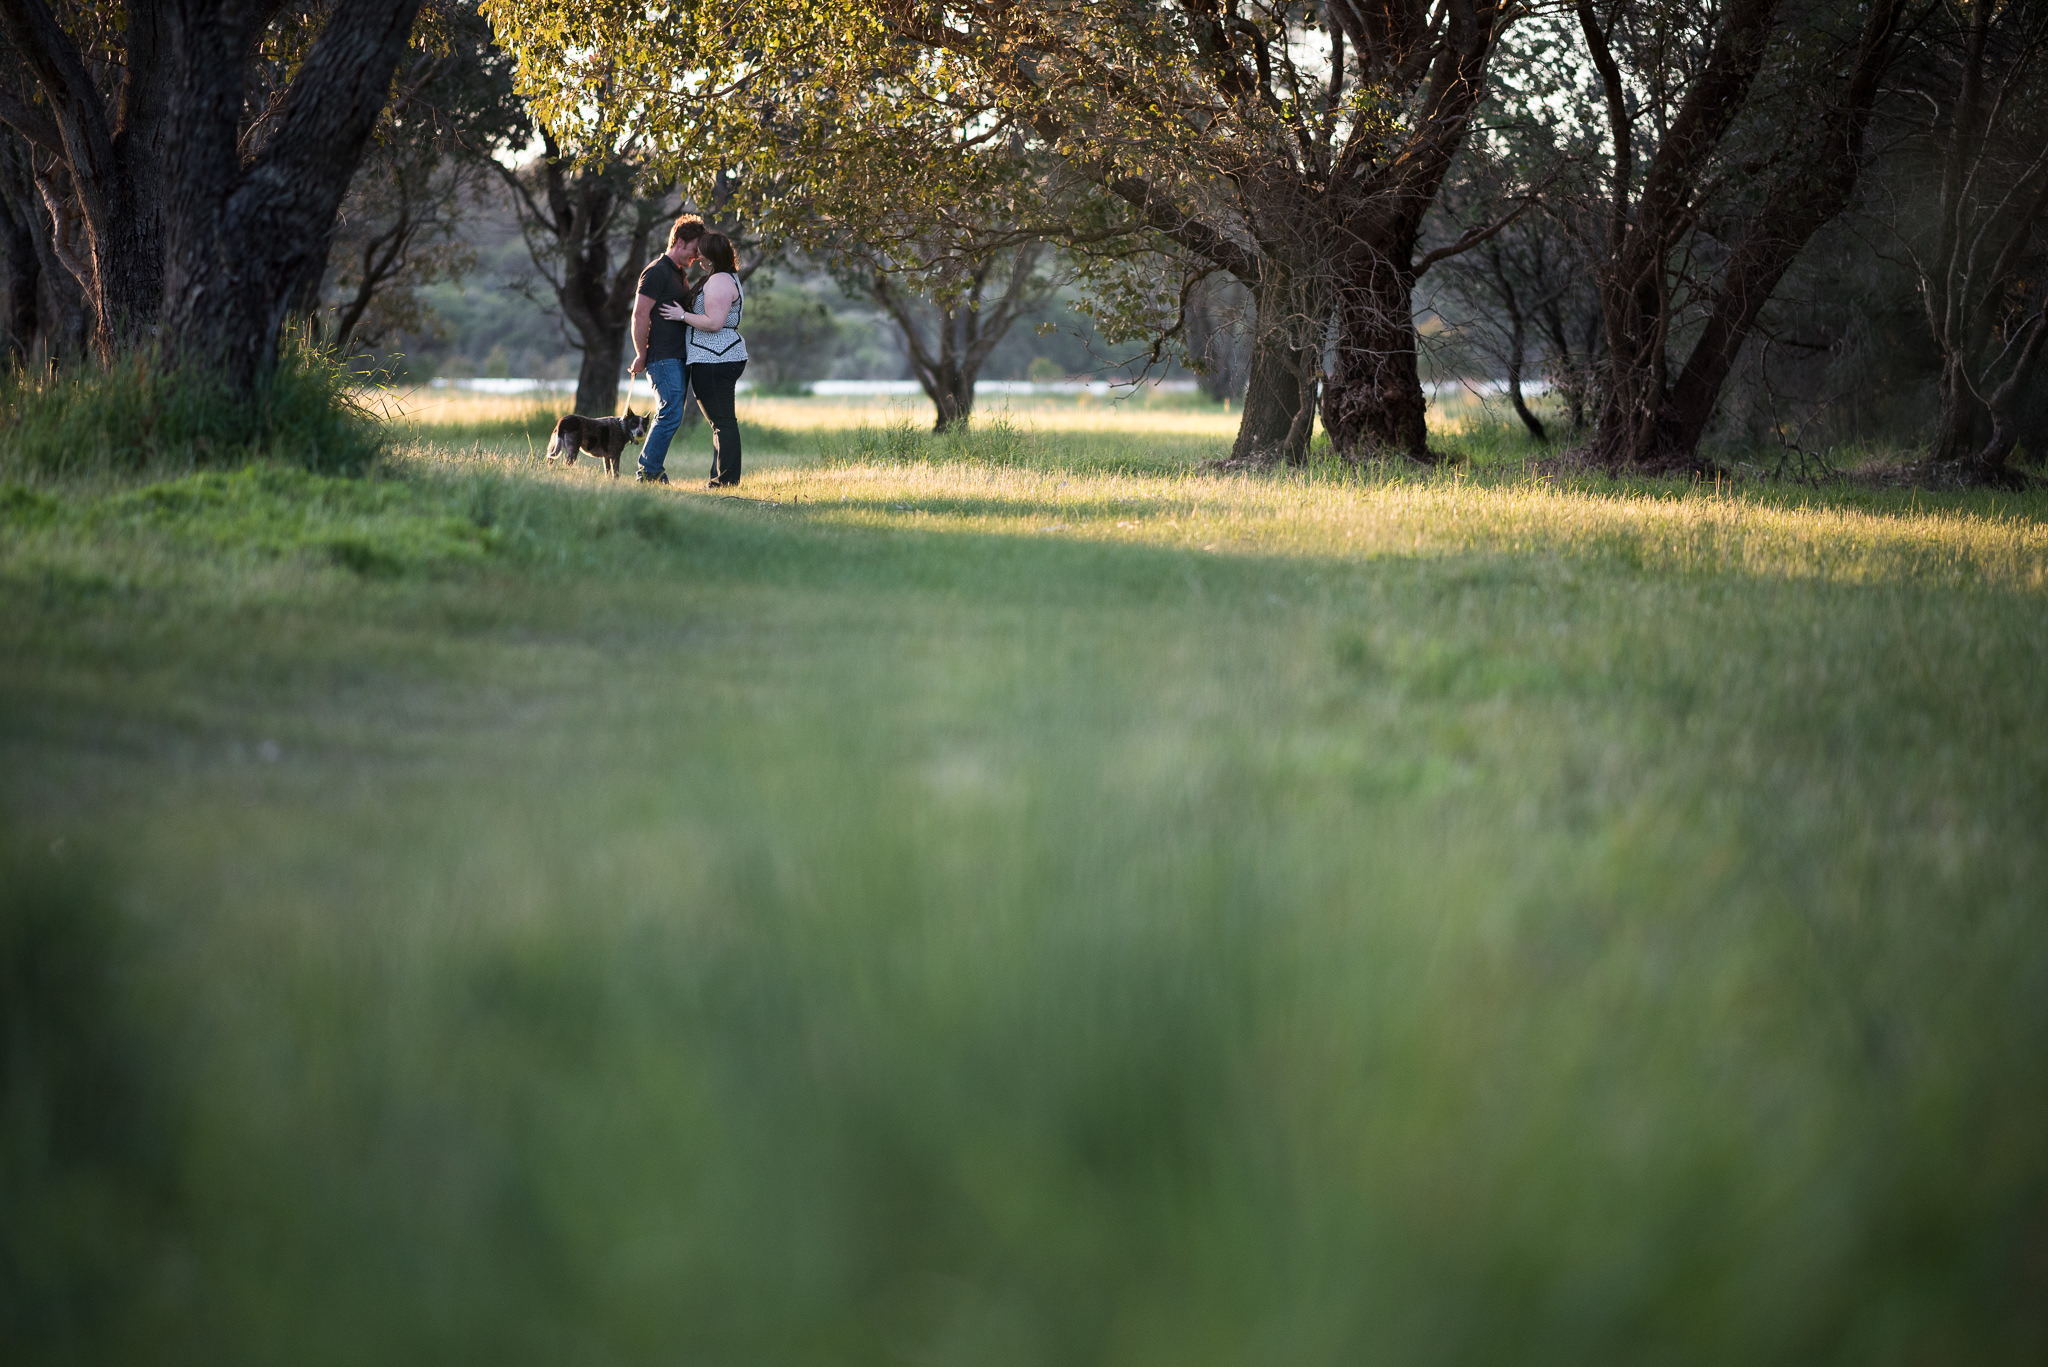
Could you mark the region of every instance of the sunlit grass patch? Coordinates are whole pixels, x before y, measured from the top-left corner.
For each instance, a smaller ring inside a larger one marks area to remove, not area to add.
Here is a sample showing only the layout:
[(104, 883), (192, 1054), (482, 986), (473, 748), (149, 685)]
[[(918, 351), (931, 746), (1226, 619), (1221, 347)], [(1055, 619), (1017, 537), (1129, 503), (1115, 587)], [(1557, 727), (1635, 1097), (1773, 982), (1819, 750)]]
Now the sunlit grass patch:
[(1212, 475), (919, 459), (926, 446), (905, 438), (902, 460), (774, 468), (748, 481), (743, 496), (774, 502), (814, 520), (1017, 535), (1074, 537), (1220, 553), (1342, 558), (1537, 555), (1596, 561), (1659, 574), (1808, 577), (1847, 582), (1899, 579), (2039, 591), (2048, 587), (2048, 532), (2038, 498), (2019, 503), (1957, 500), (1938, 508), (1908, 497), (1857, 498), (1863, 506), (1836, 506), (1823, 496), (1666, 485), (1651, 489), (1572, 488), (1529, 477), (1471, 480), (1456, 472), (1403, 472), (1378, 478), (1342, 469), (1314, 474)]
[[(495, 395), (455, 389), (407, 386), (363, 390), (364, 401), (386, 417), (400, 439), (446, 442), (533, 441), (543, 446), (558, 418), (573, 409), (573, 395), (551, 393)], [(652, 407), (643, 382), (640, 407)]]

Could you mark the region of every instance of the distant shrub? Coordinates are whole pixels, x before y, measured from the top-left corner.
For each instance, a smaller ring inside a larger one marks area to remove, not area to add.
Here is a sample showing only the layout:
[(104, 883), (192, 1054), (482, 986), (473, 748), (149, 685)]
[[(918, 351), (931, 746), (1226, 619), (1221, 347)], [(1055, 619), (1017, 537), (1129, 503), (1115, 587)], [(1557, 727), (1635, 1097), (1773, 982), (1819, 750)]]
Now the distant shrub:
[(357, 474), (373, 465), (386, 448), (384, 426), (353, 394), (355, 379), (332, 356), (295, 339), (290, 342), (253, 404), (232, 394), (218, 377), (202, 367), (171, 365), (153, 351), (137, 351), (108, 365), (86, 364), (66, 370), (0, 372), (0, 472), (23, 475), (118, 474), (231, 467), (268, 457), (323, 474)]

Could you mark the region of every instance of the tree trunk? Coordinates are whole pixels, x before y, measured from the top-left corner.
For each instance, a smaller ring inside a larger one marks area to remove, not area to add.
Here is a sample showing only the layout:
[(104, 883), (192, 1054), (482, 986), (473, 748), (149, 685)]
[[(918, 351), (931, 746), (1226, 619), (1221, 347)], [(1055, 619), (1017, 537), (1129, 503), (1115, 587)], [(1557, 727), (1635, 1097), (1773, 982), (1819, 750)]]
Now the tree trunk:
[(574, 406), (575, 413), (590, 416), (611, 416), (618, 404), (620, 371), (624, 361), (626, 338), (624, 329), (614, 329), (584, 338)]
[(936, 317), (935, 346), (926, 338), (914, 296), (902, 288), (886, 260), (866, 257), (868, 294), (896, 323), (910, 368), (935, 409), (934, 433), (970, 423), (975, 403), (975, 383), (988, 357), (1020, 315), (1049, 294), (1053, 284), (1035, 273), (1045, 250), (1041, 243), (1027, 241), (1008, 254), (1007, 277), (1000, 294), (991, 298), (988, 288), (1000, 259), (994, 254), (973, 259), (965, 274), (927, 279), (925, 292)]
[(110, 357), (125, 341), (149, 337), (161, 318), (165, 283), (165, 221), (152, 183), (109, 195), (101, 222), (88, 219), (94, 280), (88, 296), (93, 312), (93, 346), (102, 357)]
[(890, 313), (903, 338), (906, 358), (918, 383), (935, 409), (934, 433), (942, 433), (971, 420), (978, 367), (970, 351), (960, 345), (958, 334), (963, 325), (960, 308), (937, 305), (936, 351), (925, 342), (911, 298), (878, 272), (871, 283), (871, 296)]
[[(651, 259), (653, 233), (675, 210), (666, 190), (651, 198), (635, 195), (635, 168), (622, 161), (575, 167), (543, 129), (543, 154), (525, 182), (509, 168), (500, 167), (537, 264), (545, 270), (554, 258), (563, 262), (560, 276), (546, 275), (565, 319), (576, 332), (582, 354), (574, 411), (588, 416), (611, 415), (618, 404), (619, 376), (633, 314), (639, 275)], [(615, 257), (614, 241), (621, 211), (631, 215), (624, 245)], [(685, 403), (685, 425), (693, 424), (695, 408)], [(544, 249), (542, 235), (552, 240), (552, 251)]]
[[(608, 231), (601, 227), (583, 240), (568, 262), (557, 295), (565, 317), (577, 331), (582, 354), (574, 411), (587, 416), (611, 415), (617, 406), (619, 372), (625, 344), (624, 332), (632, 325), (630, 303), (622, 319), (612, 304), (614, 277)], [(594, 211), (590, 194), (582, 194), (579, 210), (587, 215)]]
[(1304, 393), (1313, 406), (1315, 388), (1321, 377), (1321, 353), (1328, 320), (1327, 296), (1319, 287), (1319, 264), (1310, 256), (1292, 269), (1269, 244), (1258, 281), (1252, 287), (1254, 311), (1252, 346), (1243, 411), (1228, 463), (1235, 466), (1306, 465), (1315, 413), (1302, 413)]
[(1929, 459), (1929, 468), (1947, 480), (1978, 487), (2023, 488), (2026, 479), (2008, 466), (2020, 437), (2019, 406), (2035, 383), (2048, 339), (2048, 300), (2034, 310), (2035, 316), (2013, 331), (2024, 334), (2009, 374), (1990, 394), (1981, 396), (1966, 380), (1960, 361), (1945, 365), (1941, 387), (1942, 403), (1936, 440)]
[(1513, 299), (1510, 294), (1511, 314), (1510, 344), (1506, 361), (1508, 390), (1512, 407), (1533, 439), (1540, 443), (1548, 442), (1547, 432), (1542, 422), (1527, 406), (1522, 385), (1525, 339), (1525, 328), (1523, 318), (1518, 308), (1512, 308)]
[(1421, 462), (1435, 459), (1428, 446), (1426, 417), (1427, 399), (1420, 383), (1412, 298), (1413, 274), (1394, 254), (1361, 250), (1349, 278), (1338, 291), (1336, 357), (1323, 400), (1323, 420), (1333, 448), (1351, 460), (1393, 450)]
[(956, 363), (943, 364), (931, 375), (920, 373), (920, 383), (935, 406), (936, 416), (933, 432), (940, 433), (970, 424), (975, 401), (975, 378), (964, 366)]
[(4, 251), (5, 326), (6, 336), (0, 343), (0, 352), (10, 363), (21, 364), (35, 349), (40, 338), (39, 300), (42, 265), (35, 238), (33, 215), (41, 212), (32, 194), (17, 175), (17, 149), (11, 145), (0, 149), (0, 251)]
[(177, 192), (169, 204), (163, 329), (171, 355), (215, 367), (232, 392), (253, 396), (272, 370), (286, 314), (313, 257), (323, 254), (340, 202), (361, 159), (395, 70), (406, 49), (419, 0), (361, 0), (335, 9), (294, 82), (278, 126), (254, 161), (244, 167), (238, 138), (248, 58), (263, 12), (229, 14), (203, 0), (168, 5), (172, 46), (180, 76), (170, 170)]
[(1961, 7), (1960, 69), (1943, 152), (1938, 234), (1921, 272), (1921, 292), (1931, 334), (1942, 354), (1939, 418), (1926, 472), (1940, 482), (2011, 488), (2025, 483), (2007, 464), (2019, 440), (2020, 407), (2034, 384), (2048, 330), (2048, 300), (2039, 281), (2034, 244), (2048, 215), (2048, 158), (2038, 154), (2038, 130), (2018, 120), (2025, 103), (2006, 99), (2026, 75), (2039, 75), (2038, 35), (2028, 11), (1979, 0)]
[(1607, 362), (1590, 451), (1595, 462), (1610, 469), (1652, 473), (1711, 472), (1715, 467), (1697, 457), (1692, 448), (1674, 436), (1676, 424), (1669, 402), (1667, 332), (1671, 303), (1661, 289), (1664, 266), (1661, 255), (1651, 262), (1624, 259), (1603, 282), (1603, 311), (1606, 316)]
[(1301, 375), (1308, 361), (1303, 350), (1285, 330), (1263, 332), (1254, 343), (1240, 425), (1228, 460), (1235, 465), (1305, 464), (1306, 442), (1298, 450), (1290, 447), (1301, 402)]

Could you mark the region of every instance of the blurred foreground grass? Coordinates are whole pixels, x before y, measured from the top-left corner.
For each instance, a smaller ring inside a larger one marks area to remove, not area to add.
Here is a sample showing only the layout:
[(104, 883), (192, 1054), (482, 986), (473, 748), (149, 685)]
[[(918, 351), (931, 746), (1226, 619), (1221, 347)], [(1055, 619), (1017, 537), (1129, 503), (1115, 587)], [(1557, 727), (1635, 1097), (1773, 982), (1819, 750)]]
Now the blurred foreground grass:
[(1197, 476), (1136, 425), (1105, 434), (997, 423), (949, 445), (882, 422), (797, 425), (734, 496), (647, 489), (534, 466), (502, 439), (417, 445), (368, 481), (258, 467), (126, 489), (10, 488), (0, 495), (0, 793), (14, 829), (0, 900), (9, 1029), (1, 1307), (21, 1360), (955, 1363), (2037, 1362), (2048, 1349), (2048, 728), (2048, 533), (2041, 501), (1551, 484), (1512, 472)]

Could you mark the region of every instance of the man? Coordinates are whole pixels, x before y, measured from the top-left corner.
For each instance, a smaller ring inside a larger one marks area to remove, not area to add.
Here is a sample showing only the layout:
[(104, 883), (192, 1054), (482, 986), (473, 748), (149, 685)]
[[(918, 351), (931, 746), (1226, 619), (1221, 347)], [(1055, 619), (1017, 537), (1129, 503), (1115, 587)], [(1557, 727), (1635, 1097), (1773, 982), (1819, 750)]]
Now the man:
[(686, 355), (690, 329), (686, 324), (657, 316), (657, 305), (674, 302), (687, 307), (692, 291), (686, 274), (699, 257), (699, 243), (707, 230), (700, 216), (686, 213), (673, 221), (667, 251), (647, 266), (640, 276), (632, 327), (635, 354), (629, 369), (634, 376), (646, 372), (658, 398), (658, 407), (640, 455), (635, 481), (667, 484), (665, 455), (681, 423), (687, 398)]

